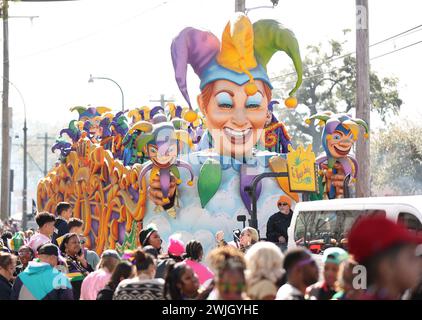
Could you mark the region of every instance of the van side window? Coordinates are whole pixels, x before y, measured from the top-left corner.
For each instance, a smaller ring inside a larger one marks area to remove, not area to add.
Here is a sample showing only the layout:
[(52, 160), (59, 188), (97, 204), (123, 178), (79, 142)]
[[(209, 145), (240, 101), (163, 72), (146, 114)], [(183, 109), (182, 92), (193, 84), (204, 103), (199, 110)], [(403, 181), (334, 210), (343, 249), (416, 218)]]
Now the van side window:
[(375, 215), (379, 216), (386, 217), (386, 211), (381, 209), (373, 209), (369, 210), (366, 210), (366, 214), (371, 216), (375, 216)]
[(417, 232), (421, 232), (422, 230), (422, 225), (418, 218), (414, 215), (410, 213), (404, 212), (400, 212), (398, 218), (398, 222), (404, 224), (409, 230)]

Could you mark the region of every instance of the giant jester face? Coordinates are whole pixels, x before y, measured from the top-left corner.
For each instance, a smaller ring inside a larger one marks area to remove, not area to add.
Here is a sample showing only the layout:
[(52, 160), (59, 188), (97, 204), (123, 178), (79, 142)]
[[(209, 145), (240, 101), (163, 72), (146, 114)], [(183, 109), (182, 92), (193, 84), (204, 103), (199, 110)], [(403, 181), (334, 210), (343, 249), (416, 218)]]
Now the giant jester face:
[(332, 157), (337, 158), (342, 158), (346, 157), (349, 153), (354, 143), (353, 138), (352, 132), (350, 131), (347, 133), (339, 130), (335, 130), (332, 134), (327, 136), (327, 147)]
[(249, 154), (261, 136), (267, 119), (267, 110), (268, 100), (265, 94), (264, 85), (262, 81), (256, 80), (258, 91), (255, 95), (251, 96), (246, 95), (244, 85), (240, 86), (230, 81), (224, 80), (218, 80), (214, 82), (213, 89), (209, 102), (206, 106), (202, 104), (201, 108), (206, 117), (207, 126), (212, 136), (216, 150), (222, 154), (234, 156)]

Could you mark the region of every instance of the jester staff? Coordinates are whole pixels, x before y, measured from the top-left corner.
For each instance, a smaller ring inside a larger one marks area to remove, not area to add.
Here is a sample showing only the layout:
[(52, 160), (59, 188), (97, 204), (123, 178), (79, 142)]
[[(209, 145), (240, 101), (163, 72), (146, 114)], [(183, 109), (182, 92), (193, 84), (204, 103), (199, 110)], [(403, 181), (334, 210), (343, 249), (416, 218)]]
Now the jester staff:
[(320, 170), (320, 175), (325, 179), (324, 196), (329, 199), (338, 198), (343, 196), (341, 188), (335, 186), (331, 181), (330, 177), (339, 172), (334, 165), (339, 164), (345, 175), (352, 177), (352, 182), (356, 181), (358, 170), (358, 165), (357, 161), (350, 153), (352, 147), (359, 137), (359, 126), (363, 127), (365, 131), (364, 137), (367, 138), (369, 135), (369, 128), (367, 124), (363, 119), (355, 118), (348, 114), (335, 114), (328, 111), (318, 113), (306, 119), (305, 122), (309, 125), (315, 120), (319, 120), (318, 125), (323, 126), (322, 135), (322, 145), (326, 154), (319, 157), (316, 160)]

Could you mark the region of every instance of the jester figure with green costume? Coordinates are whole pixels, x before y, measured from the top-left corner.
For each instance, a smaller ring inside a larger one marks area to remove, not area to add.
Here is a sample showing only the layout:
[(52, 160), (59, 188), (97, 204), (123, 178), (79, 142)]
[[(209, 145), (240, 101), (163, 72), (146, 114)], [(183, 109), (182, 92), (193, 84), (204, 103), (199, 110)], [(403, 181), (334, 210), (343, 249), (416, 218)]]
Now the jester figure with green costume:
[[(193, 188), (182, 184), (177, 188), (180, 208), (177, 213), (177, 219), (168, 219), (167, 215), (154, 215), (146, 214), (144, 224), (154, 223), (159, 226), (160, 234), (164, 240), (172, 232), (180, 232), (187, 241), (193, 237), (202, 241), (205, 252), (214, 246), (214, 233), (220, 229), (230, 236), (232, 230), (239, 227), (236, 216), (251, 213), (251, 200), (244, 189), (257, 174), (272, 170), (270, 163), (271, 158), (285, 158), (287, 154), (265, 151), (265, 130), (272, 87), (265, 67), (275, 52), (284, 51), (292, 60), (298, 75), (297, 83), (289, 94), (289, 101), (295, 100), (294, 94), (302, 82), (302, 66), (298, 43), (293, 33), (274, 20), (261, 20), (252, 24), (249, 18), (239, 12), (225, 27), (220, 41), (213, 33), (189, 27), (181, 31), (171, 44), (171, 53), (177, 84), (189, 107), (183, 118), (189, 122), (196, 121), (200, 109), (207, 129), (198, 146), (197, 152), (181, 155), (192, 167), (195, 176)], [(286, 188), (286, 184), (271, 178), (262, 180), (257, 189), (259, 218), (258, 223), (261, 233), (265, 234), (266, 223), (270, 214), (276, 210), (277, 200), (281, 194), (287, 194), (295, 201), (299, 201), (299, 196)], [(187, 90), (187, 70), (189, 64), (200, 80), (200, 91), (195, 106)], [(149, 201), (156, 205), (164, 204), (160, 189), (150, 185), (149, 194)], [(186, 171), (181, 171), (181, 180), (189, 180)], [(171, 200), (176, 191), (171, 189), (166, 198)]]
[(312, 200), (341, 198), (349, 196), (349, 183), (355, 183), (358, 171), (358, 165), (357, 161), (350, 153), (352, 147), (359, 137), (359, 126), (363, 127), (365, 131), (364, 137), (367, 138), (369, 134), (369, 128), (366, 122), (358, 118), (354, 118), (348, 114), (335, 114), (329, 111), (316, 113), (304, 121), (309, 125), (315, 120), (319, 120), (318, 125), (323, 127), (322, 134), (322, 144), (325, 154), (317, 158), (316, 161), (319, 167), (319, 172), (320, 194), (311, 196)]

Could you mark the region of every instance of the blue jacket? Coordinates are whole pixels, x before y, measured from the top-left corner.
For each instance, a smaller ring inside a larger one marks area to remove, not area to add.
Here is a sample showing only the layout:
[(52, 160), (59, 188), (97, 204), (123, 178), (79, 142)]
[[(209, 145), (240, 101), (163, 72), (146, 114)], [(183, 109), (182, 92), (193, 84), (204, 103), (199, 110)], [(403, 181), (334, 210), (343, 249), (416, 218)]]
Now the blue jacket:
[(36, 261), (31, 261), (26, 269), (22, 272), (19, 275), (16, 279), (12, 289), (11, 300), (73, 300), (73, 294), (72, 287), (68, 278), (62, 273), (47, 263)]
[(68, 224), (63, 218), (59, 217), (56, 220), (55, 224), (55, 228), (54, 232), (52, 236), (52, 243), (58, 246), (57, 239), (63, 236), (68, 233), (69, 233), (69, 229)]

